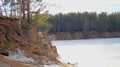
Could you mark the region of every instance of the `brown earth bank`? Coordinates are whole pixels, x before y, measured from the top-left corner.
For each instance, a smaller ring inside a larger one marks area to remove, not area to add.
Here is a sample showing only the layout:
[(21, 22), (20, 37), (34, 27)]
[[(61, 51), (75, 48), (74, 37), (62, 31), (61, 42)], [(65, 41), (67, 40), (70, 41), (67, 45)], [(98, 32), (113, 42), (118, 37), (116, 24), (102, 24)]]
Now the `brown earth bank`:
[(57, 33), (49, 33), (49, 39), (52, 40), (65, 40), (78, 39), (87, 39), (100, 38), (113, 38), (120, 37), (120, 32), (105, 32), (99, 33), (95, 31), (91, 31), (86, 34), (88, 35), (83, 34), (85, 33), (81, 31), (82, 32), (76, 32), (72, 33), (68, 32), (62, 32), (55, 34)]
[[(11, 67), (24, 67), (26, 66), (22, 66), (19, 62), (12, 61), (14, 60), (3, 59), (3, 55), (5, 56), (9, 56), (9, 51), (17, 52), (17, 49), (19, 49), (23, 51), (24, 51), (24, 54), (28, 57), (32, 57), (30, 58), (34, 59), (37, 64), (56, 64), (61, 63), (56, 59), (58, 55), (58, 54), (55, 46), (52, 46), (49, 40), (46, 39), (42, 34), (43, 33), (38, 33), (34, 27), (29, 24), (25, 22), (21, 22), (21, 25), (19, 25), (19, 20), (14, 18), (2, 17), (0, 17), (0, 63), (3, 62), (11, 65)], [(19, 66), (15, 66), (16, 63)]]

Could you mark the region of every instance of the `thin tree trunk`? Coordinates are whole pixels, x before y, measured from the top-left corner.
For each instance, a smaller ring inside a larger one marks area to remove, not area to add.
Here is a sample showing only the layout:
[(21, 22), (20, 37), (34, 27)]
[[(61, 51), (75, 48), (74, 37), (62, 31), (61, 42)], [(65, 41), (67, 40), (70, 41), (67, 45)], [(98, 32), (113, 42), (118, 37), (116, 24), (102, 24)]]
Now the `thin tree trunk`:
[(2, 2), (2, 3), (4, 10), (6, 16), (7, 16), (7, 12), (5, 7), (4, 2), (5, 1), (1, 0)]
[(0, 10), (0, 16), (3, 16), (1, 7)]
[(22, 5), (21, 3), (22, 9), (21, 7), (22, 11), (21, 9), (23, 16), (23, 20), (25, 20), (25, 0), (22, 0)]
[(30, 20), (30, 0), (27, 0), (27, 21), (29, 24)]
[(20, 0), (20, 8), (19, 19), (19, 29), (21, 29), (21, 25), (22, 19), (22, 0)]
[(13, 8), (12, 7), (12, 2), (13, 4), (12, 0), (11, 1), (11, 15), (9, 16), (13, 16), (12, 12)]

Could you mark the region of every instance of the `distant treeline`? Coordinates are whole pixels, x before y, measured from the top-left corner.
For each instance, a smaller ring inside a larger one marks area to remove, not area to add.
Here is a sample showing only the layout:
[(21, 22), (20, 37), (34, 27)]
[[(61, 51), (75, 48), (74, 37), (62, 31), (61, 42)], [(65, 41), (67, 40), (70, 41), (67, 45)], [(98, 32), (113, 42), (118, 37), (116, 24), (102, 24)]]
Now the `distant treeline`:
[(98, 14), (95, 12), (90, 12), (92, 13), (85, 12), (81, 13), (77, 12), (79, 13), (72, 13), (64, 14), (60, 13), (56, 15), (50, 15), (50, 18), (48, 20), (53, 26), (50, 31), (50, 32), (54, 33), (65, 32), (72, 32), (70, 33), (78, 31), (83, 31), (84, 33), (85, 34), (86, 34), (90, 31), (94, 30), (99, 33), (106, 32), (120, 32), (120, 13), (116, 13), (108, 14), (105, 12), (101, 12), (103, 13)]

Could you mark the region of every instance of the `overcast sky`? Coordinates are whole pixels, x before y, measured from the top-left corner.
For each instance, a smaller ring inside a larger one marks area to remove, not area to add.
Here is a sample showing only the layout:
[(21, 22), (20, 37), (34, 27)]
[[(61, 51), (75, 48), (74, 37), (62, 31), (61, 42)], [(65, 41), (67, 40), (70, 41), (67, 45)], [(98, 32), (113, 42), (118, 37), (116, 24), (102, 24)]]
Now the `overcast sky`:
[(98, 12), (96, 13), (105, 12), (109, 12), (107, 13), (116, 12), (120, 12), (120, 0), (43, 0), (46, 2), (53, 5), (54, 6), (49, 7), (49, 12), (53, 14), (59, 13), (59, 12), (63, 13), (74, 12), (86, 12), (84, 11), (91, 12)]

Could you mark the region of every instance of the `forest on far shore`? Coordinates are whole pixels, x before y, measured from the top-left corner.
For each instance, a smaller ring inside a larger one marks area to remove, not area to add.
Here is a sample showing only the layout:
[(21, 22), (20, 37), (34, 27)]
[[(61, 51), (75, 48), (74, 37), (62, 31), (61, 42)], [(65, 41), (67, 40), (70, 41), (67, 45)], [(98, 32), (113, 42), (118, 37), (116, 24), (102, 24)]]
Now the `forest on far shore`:
[(54, 26), (50, 29), (49, 33), (55, 33), (53, 34), (64, 32), (68, 32), (72, 33), (77, 32), (83, 32), (84, 34), (85, 35), (89, 35), (87, 34), (91, 31), (95, 31), (100, 34), (100, 33), (107, 32), (111, 32), (109, 33), (116, 32), (120, 32), (120, 13), (114, 13), (108, 14), (105, 12), (104, 12), (97, 14), (96, 12), (92, 12), (88, 13), (90, 12), (85, 12), (81, 13), (77, 12), (78, 13), (72, 13), (64, 14), (60, 13), (55, 15), (50, 15), (50, 19), (49, 17), (48, 22), (49, 22)]

